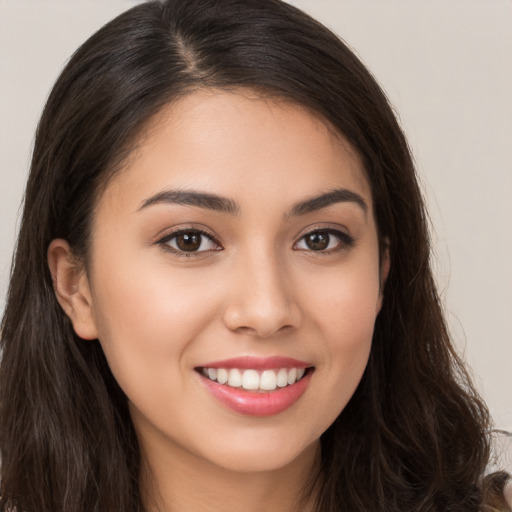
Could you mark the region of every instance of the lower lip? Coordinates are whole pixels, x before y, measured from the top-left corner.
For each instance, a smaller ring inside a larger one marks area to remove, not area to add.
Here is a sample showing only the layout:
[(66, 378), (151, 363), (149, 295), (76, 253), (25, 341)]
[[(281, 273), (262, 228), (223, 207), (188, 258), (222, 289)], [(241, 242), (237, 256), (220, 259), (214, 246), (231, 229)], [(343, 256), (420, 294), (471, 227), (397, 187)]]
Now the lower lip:
[(311, 379), (312, 371), (308, 371), (304, 377), (294, 384), (268, 392), (253, 392), (220, 384), (202, 376), (201, 377), (207, 388), (210, 393), (223, 404), (232, 410), (243, 415), (260, 417), (276, 415), (286, 410), (296, 403), (305, 391)]

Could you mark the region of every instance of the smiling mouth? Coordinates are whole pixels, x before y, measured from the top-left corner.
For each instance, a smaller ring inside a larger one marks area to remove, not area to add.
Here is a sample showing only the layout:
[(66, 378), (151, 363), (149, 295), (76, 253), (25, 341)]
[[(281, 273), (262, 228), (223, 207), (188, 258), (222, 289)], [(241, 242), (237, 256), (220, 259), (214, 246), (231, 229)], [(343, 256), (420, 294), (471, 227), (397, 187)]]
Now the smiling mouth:
[(243, 390), (257, 392), (267, 392), (288, 387), (300, 381), (307, 374), (313, 371), (314, 367), (302, 368), (280, 368), (263, 370), (230, 368), (215, 368), (201, 367), (196, 369), (199, 373), (211, 381), (223, 385)]

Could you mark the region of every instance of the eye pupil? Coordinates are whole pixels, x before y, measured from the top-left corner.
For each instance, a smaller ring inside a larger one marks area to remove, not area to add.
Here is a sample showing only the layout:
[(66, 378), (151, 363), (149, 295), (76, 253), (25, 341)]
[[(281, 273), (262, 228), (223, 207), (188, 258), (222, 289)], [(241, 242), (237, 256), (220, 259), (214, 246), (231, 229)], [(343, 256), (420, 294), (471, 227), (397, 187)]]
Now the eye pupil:
[(176, 244), (179, 249), (183, 251), (191, 252), (196, 251), (200, 248), (201, 244), (201, 239), (202, 235), (198, 233), (188, 232), (190, 233), (183, 233), (179, 234), (176, 238)]
[(327, 248), (329, 244), (330, 239), (328, 233), (324, 232), (316, 232), (310, 234), (306, 236), (306, 244), (309, 249), (316, 251), (323, 250)]

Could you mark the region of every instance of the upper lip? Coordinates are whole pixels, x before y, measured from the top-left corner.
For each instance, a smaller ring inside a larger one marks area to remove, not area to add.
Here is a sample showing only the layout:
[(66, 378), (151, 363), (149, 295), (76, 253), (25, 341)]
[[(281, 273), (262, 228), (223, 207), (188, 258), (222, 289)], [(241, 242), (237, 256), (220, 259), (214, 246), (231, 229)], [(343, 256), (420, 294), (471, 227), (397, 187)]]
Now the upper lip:
[(313, 366), (311, 363), (284, 356), (259, 357), (249, 356), (242, 356), (223, 360), (205, 363), (206, 364), (199, 366), (204, 368), (245, 369), (249, 369), (262, 370), (284, 368), (307, 368)]

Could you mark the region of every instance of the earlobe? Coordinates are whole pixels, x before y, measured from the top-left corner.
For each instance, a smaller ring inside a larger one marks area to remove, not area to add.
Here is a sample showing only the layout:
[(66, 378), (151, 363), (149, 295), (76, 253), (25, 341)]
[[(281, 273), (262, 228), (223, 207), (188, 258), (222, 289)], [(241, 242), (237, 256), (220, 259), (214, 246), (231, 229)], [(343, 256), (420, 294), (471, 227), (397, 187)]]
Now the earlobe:
[(67, 241), (60, 239), (55, 239), (50, 244), (47, 255), (49, 268), (52, 278), (54, 291), (59, 304), (70, 319), (77, 335), (84, 339), (92, 340), (98, 337), (91, 293), (87, 276), (83, 267), (74, 256)]

